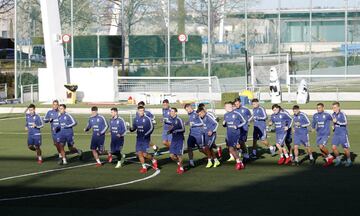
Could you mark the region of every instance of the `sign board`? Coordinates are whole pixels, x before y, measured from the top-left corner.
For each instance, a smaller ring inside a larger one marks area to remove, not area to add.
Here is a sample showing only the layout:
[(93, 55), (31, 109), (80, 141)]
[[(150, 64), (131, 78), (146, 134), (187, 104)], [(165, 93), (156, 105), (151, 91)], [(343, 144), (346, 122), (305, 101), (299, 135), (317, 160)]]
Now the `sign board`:
[(64, 43), (69, 43), (71, 39), (71, 36), (68, 34), (64, 34), (62, 37), (63, 44)]
[(178, 37), (179, 42), (180, 42), (184, 43), (188, 41), (188, 38), (186, 34), (180, 34)]

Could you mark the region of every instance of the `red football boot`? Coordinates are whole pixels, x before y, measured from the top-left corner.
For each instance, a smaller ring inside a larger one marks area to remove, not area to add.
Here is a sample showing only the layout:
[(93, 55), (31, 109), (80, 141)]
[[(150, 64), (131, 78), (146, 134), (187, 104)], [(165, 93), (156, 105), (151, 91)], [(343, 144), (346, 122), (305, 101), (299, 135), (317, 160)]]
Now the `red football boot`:
[(178, 171), (178, 175), (179, 173), (180, 175), (184, 173), (184, 169), (179, 169)]
[(285, 159), (286, 158), (282, 157), (278, 160), (278, 165), (282, 165), (285, 161)]
[(111, 154), (109, 154), (107, 159), (109, 163), (112, 163), (113, 158)]
[(102, 165), (102, 163), (96, 163), (96, 167), (101, 167)]
[(146, 173), (147, 173), (147, 169), (146, 168), (142, 168), (138, 171), (143, 174)]
[(38, 159), (37, 162), (40, 166), (43, 162), (42, 159)]
[(152, 163), (153, 166), (151, 167), (155, 170), (159, 169), (158, 168), (158, 165), (157, 160), (153, 160)]
[(286, 165), (290, 163), (291, 161), (291, 157), (289, 157), (285, 159), (285, 163)]
[(236, 163), (235, 168), (237, 170), (241, 170), (241, 163)]
[(322, 166), (326, 168), (327, 167), (331, 166), (333, 163), (334, 158), (332, 157), (327, 159), (325, 164)]

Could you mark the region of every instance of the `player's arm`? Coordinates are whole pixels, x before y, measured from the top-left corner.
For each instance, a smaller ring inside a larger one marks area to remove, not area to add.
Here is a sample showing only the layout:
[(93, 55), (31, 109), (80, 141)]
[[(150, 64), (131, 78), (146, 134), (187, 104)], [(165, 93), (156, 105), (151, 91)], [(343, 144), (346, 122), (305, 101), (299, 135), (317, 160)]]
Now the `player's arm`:
[(121, 137), (126, 135), (127, 130), (126, 129), (126, 124), (124, 120), (122, 119), (120, 119), (118, 127), (118, 133)]
[(40, 116), (38, 114), (35, 122), (34, 128), (38, 128), (39, 129), (43, 127), (44, 127), (44, 123)]
[(311, 123), (307, 115), (303, 113), (301, 113), (302, 117), (303, 115), (304, 123), (300, 125), (301, 127), (305, 128), (309, 126), (310, 126)]
[(104, 127), (102, 131), (100, 131), (100, 135), (104, 135), (106, 132), (109, 126), (105, 118), (103, 117), (105, 116), (99, 116), (101, 117), (103, 121), (103, 125)]
[(44, 118), (44, 122), (47, 123), (52, 122), (52, 119), (50, 117), (50, 111), (48, 111)]
[(267, 115), (265, 109), (263, 107), (259, 107), (261, 115), (256, 117), (257, 120), (266, 120), (267, 119)]
[(241, 113), (237, 112), (235, 112), (238, 116), (238, 123), (236, 125), (237, 129), (243, 127), (247, 122)]
[(313, 116), (311, 125), (312, 129), (315, 129), (317, 125), (316, 119), (314, 114)]
[(65, 127), (66, 128), (71, 128), (77, 125), (77, 123), (75, 119), (74, 119), (72, 115), (68, 114), (67, 114), (69, 118), (68, 123)]
[(336, 120), (336, 124), (344, 126), (348, 125), (347, 124), (347, 118), (345, 114), (341, 112), (340, 113), (340, 118), (337, 118)]
[(147, 127), (149, 127), (148, 131), (146, 131), (144, 135), (147, 136), (148, 136), (152, 133), (154, 128), (153, 125), (151, 118), (147, 117), (149, 126)]
[(92, 125), (90, 120), (89, 118), (87, 125), (84, 129), (85, 132), (88, 132), (92, 127)]
[(284, 113), (288, 122), (288, 126), (285, 127), (287, 128), (291, 128), (293, 125), (293, 119), (290, 115), (289, 113), (285, 112)]
[(136, 118), (134, 118), (133, 121), (132, 127), (130, 127), (129, 131), (132, 132), (136, 131), (137, 129)]
[(218, 126), (218, 122), (213, 118), (212, 117), (208, 118), (210, 121), (210, 128), (209, 126), (211, 134), (207, 134), (210, 136), (215, 132), (217, 131)]
[(185, 128), (184, 123), (182, 119), (178, 117), (178, 121), (176, 125), (175, 123), (173, 130), (172, 128), (173, 132), (174, 133), (178, 133), (185, 132)]

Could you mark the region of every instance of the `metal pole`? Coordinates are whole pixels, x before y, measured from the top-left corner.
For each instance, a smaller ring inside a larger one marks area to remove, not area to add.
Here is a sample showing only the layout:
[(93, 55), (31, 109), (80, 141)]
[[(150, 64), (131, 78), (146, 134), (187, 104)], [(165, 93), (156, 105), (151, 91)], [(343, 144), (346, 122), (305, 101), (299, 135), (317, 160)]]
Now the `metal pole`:
[[(308, 70), (309, 75), (311, 75), (312, 67), (312, 0), (310, 0), (310, 9), (309, 26), (309, 72)], [(310, 79), (311, 81), (311, 78)]]
[[(97, 8), (96, 14), (97, 16), (97, 26), (98, 24), (97, 31), (97, 45), (96, 43), (97, 47), (97, 66), (100, 67), (100, 37), (99, 33), (100, 34), (99, 30), (100, 26), (99, 8), (98, 6)], [(98, 0), (98, 4), (100, 5), (100, 3)]]
[(245, 50), (248, 50), (248, 19), (247, 4), (247, 0), (245, 0), (244, 2), (245, 6), (244, 4), (245, 10)]
[(14, 35), (14, 55), (15, 53), (14, 58), (15, 62), (14, 67), (15, 65), (14, 72), (14, 99), (17, 99), (18, 97), (18, 91), (17, 72), (17, 39), (17, 0), (15, 0), (14, 7), (15, 7), (14, 10), (15, 15), (14, 20), (15, 20)]
[(73, 0), (71, 0), (71, 26), (70, 24), (71, 28), (71, 67), (74, 67), (74, 15), (73, 4)]
[(345, 8), (345, 79), (347, 78), (346, 75), (347, 77), (348, 71), (348, 0), (345, 0), (345, 5), (346, 3)]
[(171, 75), (171, 63), (170, 46), (170, 0), (168, 0), (167, 3), (167, 17), (168, 21), (167, 28), (167, 60), (168, 84), (168, 89), (169, 95), (171, 92), (171, 83), (170, 79)]
[(211, 73), (211, 40), (211, 0), (208, 0), (208, 42), (207, 46), (208, 50), (208, 76), (209, 92), (211, 95), (212, 91)]
[(124, 12), (124, 0), (121, 0), (121, 26), (122, 42), (122, 51), (121, 55), (122, 61), (122, 70), (121, 75), (124, 76), (125, 76), (125, 33), (124, 28), (125, 30), (124, 25), (125, 21)]
[[(281, 35), (281, 17), (280, 13), (281, 7), (281, 0), (278, 0), (278, 33), (277, 31), (278, 37), (278, 63), (280, 66), (281, 62), (280, 57), (281, 49), (280, 51), (281, 47), (281, 39), (280, 41)], [(281, 71), (281, 67), (279, 67), (280, 69)]]

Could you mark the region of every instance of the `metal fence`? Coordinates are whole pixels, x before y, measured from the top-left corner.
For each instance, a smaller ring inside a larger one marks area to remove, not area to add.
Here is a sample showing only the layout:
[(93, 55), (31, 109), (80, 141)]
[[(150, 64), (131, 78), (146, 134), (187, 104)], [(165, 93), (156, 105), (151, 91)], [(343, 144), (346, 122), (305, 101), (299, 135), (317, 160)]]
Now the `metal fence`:
[(39, 100), (38, 88), (38, 84), (32, 84), (28, 85), (21, 85), (20, 88), (21, 103), (31, 102), (31, 103), (35, 102)]
[(0, 99), (7, 99), (8, 90), (7, 83), (2, 83), (4, 84), (0, 84)]

